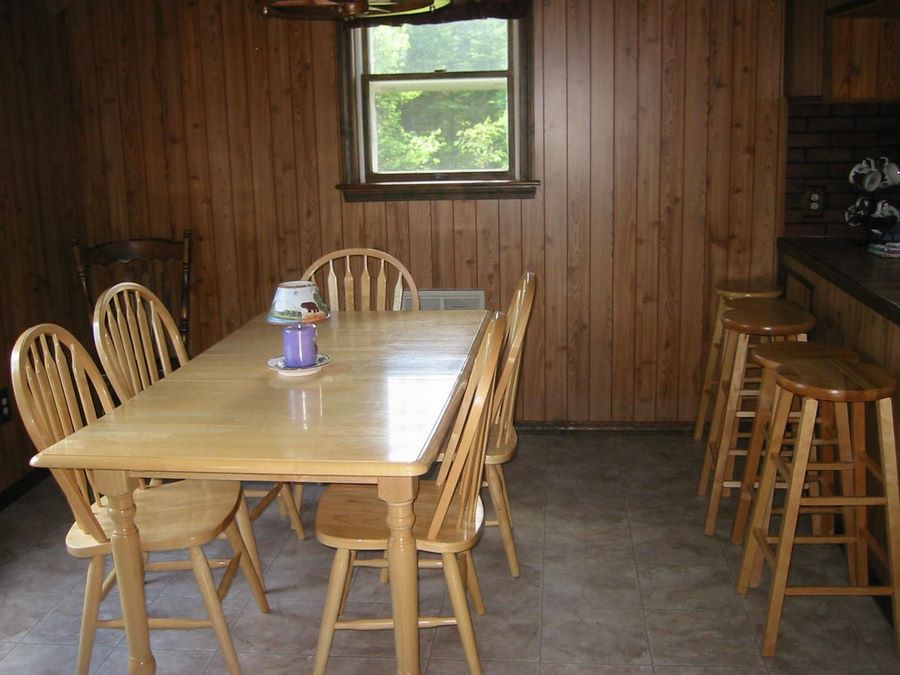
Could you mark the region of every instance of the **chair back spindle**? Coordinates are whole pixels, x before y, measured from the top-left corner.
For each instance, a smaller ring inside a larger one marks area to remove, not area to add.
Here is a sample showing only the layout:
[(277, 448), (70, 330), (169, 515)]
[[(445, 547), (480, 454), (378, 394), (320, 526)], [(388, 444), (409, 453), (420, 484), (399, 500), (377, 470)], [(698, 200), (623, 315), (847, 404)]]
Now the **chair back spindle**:
[(99, 298), (95, 307), (93, 325), (95, 345), (103, 367), (119, 399), (125, 401), (170, 374), (188, 361), (188, 355), (175, 322), (162, 301), (147, 288), (132, 282), (122, 282), (105, 291)]
[[(42, 451), (114, 409), (113, 400), (99, 370), (85, 349), (71, 333), (54, 324), (40, 324), (24, 332), (15, 343), (11, 358), (11, 372), (13, 392), (27, 431), (37, 450)], [(91, 503), (101, 498), (94, 487), (91, 473), (83, 470), (53, 469), (52, 474), (62, 490), (80, 528), (99, 542), (107, 542), (108, 538), (92, 512)]]
[(497, 368), (506, 328), (506, 319), (502, 313), (497, 312), (493, 316), (479, 347), (450, 439), (451, 443), (446, 448), (437, 481), (441, 491), (427, 537), (436, 539), (449, 513), (455, 508), (455, 523), (458, 528), (466, 522), (474, 523), (479, 505), (479, 495), (482, 478), (487, 439), (487, 432)]
[(419, 296), (417, 287), (406, 267), (394, 257), (378, 250), (365, 248), (349, 248), (333, 252), (321, 257), (309, 266), (301, 277), (305, 280), (312, 280), (325, 289), (327, 302), (331, 311), (396, 311), (401, 309), (404, 288), (408, 289), (411, 296), (411, 309), (419, 310)]

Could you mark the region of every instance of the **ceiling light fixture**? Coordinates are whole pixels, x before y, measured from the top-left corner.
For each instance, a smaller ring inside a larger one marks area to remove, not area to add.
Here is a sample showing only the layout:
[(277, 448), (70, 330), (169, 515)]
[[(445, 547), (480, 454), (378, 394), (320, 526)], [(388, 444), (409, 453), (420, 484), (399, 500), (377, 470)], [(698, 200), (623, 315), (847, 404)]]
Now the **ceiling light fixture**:
[(260, 4), (260, 11), (266, 16), (282, 18), (323, 20), (371, 18), (423, 13), (433, 11), (449, 4), (451, 0), (278, 0), (263, 0)]

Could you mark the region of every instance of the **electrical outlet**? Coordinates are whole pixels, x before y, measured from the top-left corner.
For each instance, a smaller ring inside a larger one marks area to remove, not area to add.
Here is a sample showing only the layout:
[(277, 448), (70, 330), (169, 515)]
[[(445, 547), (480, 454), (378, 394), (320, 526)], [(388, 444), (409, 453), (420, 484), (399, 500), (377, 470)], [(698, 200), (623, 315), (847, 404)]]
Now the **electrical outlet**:
[(6, 387), (0, 389), (0, 424), (4, 424), (11, 421), (12, 417), (12, 406), (8, 388)]
[(804, 196), (806, 211), (808, 216), (819, 216), (823, 215), (825, 204), (825, 196), (823, 188), (808, 188)]

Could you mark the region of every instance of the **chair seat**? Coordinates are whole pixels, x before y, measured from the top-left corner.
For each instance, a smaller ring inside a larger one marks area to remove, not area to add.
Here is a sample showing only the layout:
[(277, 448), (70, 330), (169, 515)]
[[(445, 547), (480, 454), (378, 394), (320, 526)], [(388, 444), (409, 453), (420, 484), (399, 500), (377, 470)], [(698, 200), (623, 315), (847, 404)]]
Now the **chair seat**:
[[(320, 499), (317, 510), (316, 523), (316, 536), (321, 543), (334, 548), (375, 551), (386, 549), (389, 532), (386, 522), (386, 504), (378, 497), (376, 485), (344, 485), (336, 484), (328, 487)], [(451, 506), (443, 525), (436, 538), (428, 540), (427, 531), (432, 521), (441, 489), (432, 481), (421, 481), (418, 495), (414, 503), (416, 521), (413, 530), (418, 550), (433, 553), (458, 553), (472, 548), (481, 534), (483, 521), (483, 506), (479, 498), (474, 526), (465, 524), (461, 527), (456, 524), (458, 509), (455, 501)]]
[[(135, 523), (140, 533), (142, 551), (161, 551), (202, 545), (214, 539), (224, 531), (238, 508), (241, 497), (241, 484), (236, 481), (218, 481), (184, 480), (134, 492)], [(77, 557), (90, 557), (110, 552), (110, 542), (99, 543), (75, 523), (67, 534), (66, 543), (69, 553)], [(91, 508), (98, 522), (108, 535), (114, 526), (105, 506), (95, 502)]]
[(507, 432), (506, 439), (501, 441), (498, 437), (502, 431), (499, 426), (493, 425), (490, 429), (486, 452), (485, 465), (493, 465), (506, 463), (513, 459), (517, 453), (518, 443), (517, 433), (514, 428), (510, 428)]

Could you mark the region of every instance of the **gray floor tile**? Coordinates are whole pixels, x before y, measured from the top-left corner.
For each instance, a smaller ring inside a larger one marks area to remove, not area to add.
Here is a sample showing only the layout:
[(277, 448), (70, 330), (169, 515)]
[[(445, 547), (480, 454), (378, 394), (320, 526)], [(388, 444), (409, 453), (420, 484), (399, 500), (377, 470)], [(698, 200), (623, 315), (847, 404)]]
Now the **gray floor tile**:
[[(742, 548), (729, 542), (734, 500), (724, 500), (715, 537), (702, 534), (707, 501), (695, 494), (703, 447), (684, 433), (646, 432), (522, 432), (518, 457), (505, 468), (514, 514), (522, 577), (511, 578), (498, 530), (487, 528), (474, 554), (488, 614), (473, 617), (484, 673), (500, 675), (563, 675), (656, 673), (668, 675), (787, 673), (900, 673), (893, 630), (869, 598), (788, 598), (776, 658), (763, 660), (758, 649), (768, 581), (742, 599), (734, 589)], [(0, 513), (0, 541), (17, 541), (17, 548), (0, 548), (0, 673), (72, 672), (87, 562), (67, 556), (63, 541), (72, 519), (54, 482), (47, 480)], [(240, 575), (224, 607), (244, 672), (270, 674), (310, 672), (333, 553), (314, 538), (316, 501), (323, 488), (315, 484), (305, 489), (303, 514), (309, 538), (300, 542), (274, 507), (256, 522), (257, 539), (265, 568), (271, 613), (261, 615)], [(186, 674), (227, 672), (211, 629), (188, 631), (154, 631), (151, 638), (160, 673)], [(391, 631), (341, 632), (336, 636), (328, 673), (379, 675), (396, 671)], [(146, 589), (151, 614), (206, 616), (189, 573), (149, 573)], [(420, 630), (422, 667), (426, 675), (467, 673), (457, 629)], [(791, 580), (814, 583), (844, 579), (844, 554), (835, 546), (798, 549)], [(360, 570), (355, 580), (346, 611), (352, 616), (387, 614), (390, 610), (389, 588), (370, 570)], [(92, 661), (94, 673), (119, 673), (126, 668), (127, 652), (121, 631), (100, 630)], [(421, 611), (429, 614), (450, 613), (445, 585), (439, 571), (423, 571), (420, 578)], [(102, 606), (103, 616), (119, 613), (115, 589)], [(210, 551), (228, 547), (216, 541)]]

